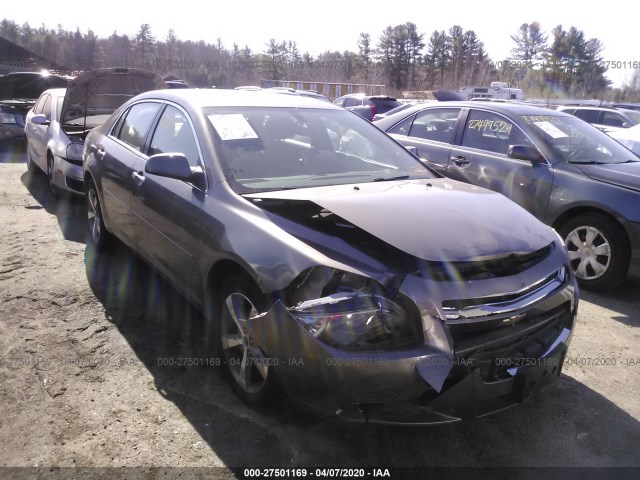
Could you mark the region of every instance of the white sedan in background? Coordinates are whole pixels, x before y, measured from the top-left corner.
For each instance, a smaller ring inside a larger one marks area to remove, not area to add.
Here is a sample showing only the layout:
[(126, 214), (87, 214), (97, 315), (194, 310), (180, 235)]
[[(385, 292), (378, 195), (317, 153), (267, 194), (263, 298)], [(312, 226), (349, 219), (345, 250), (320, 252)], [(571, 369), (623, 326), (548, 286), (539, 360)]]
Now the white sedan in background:
[(63, 191), (84, 195), (83, 166), (82, 156), (85, 137), (90, 130), (100, 125), (120, 106), (131, 98), (146, 91), (167, 88), (165, 82), (154, 73), (136, 69), (118, 68), (110, 68), (86, 72), (70, 82), (67, 88), (50, 89), (43, 92), (26, 118), (25, 129), (27, 144), (27, 165), (30, 172), (43, 171), (48, 175), (50, 190), (54, 196)]
[(609, 133), (609, 135), (623, 145), (636, 154), (640, 156), (640, 124), (629, 128), (617, 130)]

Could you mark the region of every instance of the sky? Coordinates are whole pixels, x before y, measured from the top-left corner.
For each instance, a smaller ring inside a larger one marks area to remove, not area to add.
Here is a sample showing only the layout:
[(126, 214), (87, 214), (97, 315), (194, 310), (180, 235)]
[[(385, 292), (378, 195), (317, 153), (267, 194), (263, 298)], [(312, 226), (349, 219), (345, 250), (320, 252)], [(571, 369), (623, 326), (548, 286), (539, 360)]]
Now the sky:
[(28, 2), (4, 1), (0, 18), (12, 19), (20, 24), (27, 22), (34, 28), (44, 23), (48, 28), (56, 28), (59, 23), (67, 30), (79, 29), (84, 32), (91, 28), (99, 37), (107, 37), (115, 31), (119, 34), (135, 35), (143, 23), (150, 24), (153, 36), (162, 40), (172, 28), (179, 39), (215, 43), (219, 37), (226, 49), (237, 43), (241, 49), (247, 44), (254, 52), (263, 52), (269, 39), (295, 41), (301, 53), (307, 52), (316, 55), (325, 51), (358, 51), (357, 43), (360, 32), (369, 33), (376, 44), (384, 28), (408, 22), (416, 23), (419, 32), (425, 34), (425, 44), (434, 30), (447, 30), (455, 24), (466, 30), (474, 30), (492, 59), (497, 62), (508, 58), (514, 45), (509, 35), (515, 34), (521, 24), (537, 21), (548, 35), (559, 24), (567, 31), (572, 25), (584, 32), (586, 38), (598, 38), (604, 46), (603, 59), (611, 66), (606, 75), (616, 87), (631, 79), (633, 73), (632, 62), (640, 63), (640, 53), (636, 39), (637, 20), (635, 15), (625, 15), (619, 12), (629, 11), (629, 4), (618, 0), (610, 0), (602, 10), (585, 1), (539, 0), (527, 3), (472, 0), (458, 0), (454, 2), (435, 2), (406, 0), (402, 3), (323, 0), (307, 1), (277, 1), (233, 0), (208, 2), (189, 0), (147, 3), (130, 0), (111, 0), (107, 2), (61, 2), (53, 9), (51, 0), (33, 0)]

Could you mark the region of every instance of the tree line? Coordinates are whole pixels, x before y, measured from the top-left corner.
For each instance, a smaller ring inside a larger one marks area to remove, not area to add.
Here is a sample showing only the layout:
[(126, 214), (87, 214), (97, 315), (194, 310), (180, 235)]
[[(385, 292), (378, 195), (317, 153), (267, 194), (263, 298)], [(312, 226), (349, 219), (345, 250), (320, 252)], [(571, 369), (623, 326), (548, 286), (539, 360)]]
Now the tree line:
[(195, 87), (232, 87), (259, 84), (261, 79), (386, 84), (390, 92), (398, 95), (407, 90), (458, 89), (462, 86), (485, 86), (494, 81), (508, 82), (510, 86), (523, 88), (528, 97), (544, 96), (582, 98), (613, 98), (620, 100), (640, 100), (640, 77), (637, 69), (632, 81), (621, 89), (612, 90), (605, 75), (607, 68), (602, 56), (603, 44), (596, 38), (587, 39), (582, 31), (572, 26), (567, 31), (560, 24), (547, 35), (537, 22), (521, 25), (511, 37), (513, 48), (509, 59), (492, 60), (475, 32), (455, 25), (447, 30), (437, 30), (428, 35), (420, 32), (412, 22), (385, 28), (375, 43), (369, 33), (359, 33), (354, 51), (326, 51), (315, 56), (299, 50), (296, 41), (269, 39), (261, 52), (235, 44), (226, 48), (219, 39), (214, 43), (179, 39), (171, 29), (162, 40), (155, 37), (149, 24), (143, 24), (135, 35), (119, 34), (115, 31), (106, 38), (100, 38), (90, 29), (86, 32), (66, 30), (59, 25), (55, 30), (44, 25), (36, 28), (5, 19), (0, 22), (0, 36), (63, 67), (66, 73), (116, 66), (141, 68), (154, 71), (164, 77), (171, 76), (183, 79)]

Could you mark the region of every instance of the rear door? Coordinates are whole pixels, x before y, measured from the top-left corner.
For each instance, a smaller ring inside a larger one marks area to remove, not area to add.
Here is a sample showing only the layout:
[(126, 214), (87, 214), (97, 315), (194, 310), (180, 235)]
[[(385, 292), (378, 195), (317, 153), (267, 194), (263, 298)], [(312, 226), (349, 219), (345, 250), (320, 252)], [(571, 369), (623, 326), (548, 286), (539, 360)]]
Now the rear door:
[(161, 153), (183, 153), (192, 167), (202, 166), (200, 150), (192, 124), (185, 111), (173, 105), (167, 105), (161, 114), (149, 142), (148, 151), (137, 159), (133, 173), (134, 179), (132, 202), (133, 218), (137, 250), (186, 294), (196, 300), (201, 292), (201, 280), (198, 273), (196, 257), (202, 227), (202, 211), (205, 195), (202, 189), (188, 182), (146, 173), (145, 166), (149, 156)]
[(553, 170), (549, 164), (511, 158), (506, 155), (510, 145), (520, 145), (535, 146), (528, 136), (510, 119), (498, 113), (476, 109), (470, 109), (466, 118), (460, 144), (452, 147), (446, 171), (446, 176), (468, 183), (480, 186), (503, 194), (520, 205), (539, 218), (544, 218), (553, 181)]
[(113, 127), (109, 135), (104, 137), (100, 143), (96, 145), (96, 154), (101, 160), (101, 182), (104, 208), (109, 220), (109, 226), (117, 236), (130, 245), (135, 245), (135, 240), (131, 212), (131, 192), (133, 185), (133, 168), (142, 151), (146, 149), (149, 130), (160, 110), (162, 104), (155, 102), (143, 102), (132, 105)]
[(390, 130), (390, 134), (404, 145), (416, 147), (420, 158), (440, 173), (446, 174), (450, 153), (454, 140), (461, 108), (432, 108), (424, 110), (412, 117), (401, 122)]

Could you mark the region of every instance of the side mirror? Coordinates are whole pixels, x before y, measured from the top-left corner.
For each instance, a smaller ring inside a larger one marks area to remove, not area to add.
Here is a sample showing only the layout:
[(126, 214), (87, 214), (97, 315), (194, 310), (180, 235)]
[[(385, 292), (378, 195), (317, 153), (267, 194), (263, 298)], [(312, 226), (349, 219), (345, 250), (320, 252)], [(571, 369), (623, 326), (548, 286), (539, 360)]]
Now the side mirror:
[(413, 146), (405, 146), (405, 148), (406, 150), (417, 158), (420, 159), (419, 151), (417, 147)]
[(621, 126), (623, 128), (629, 128), (634, 125), (629, 122), (623, 122)]
[(161, 153), (149, 157), (145, 166), (145, 172), (151, 174), (190, 182), (200, 187), (204, 186), (204, 175), (200, 167), (192, 168), (189, 163), (185, 155), (181, 153)]
[(525, 145), (510, 145), (507, 153), (507, 157), (516, 159), (529, 161), (533, 163), (542, 163), (546, 160), (544, 158), (537, 148), (531, 146)]
[(31, 122), (38, 125), (49, 125), (50, 123), (45, 114), (36, 114), (31, 118)]

